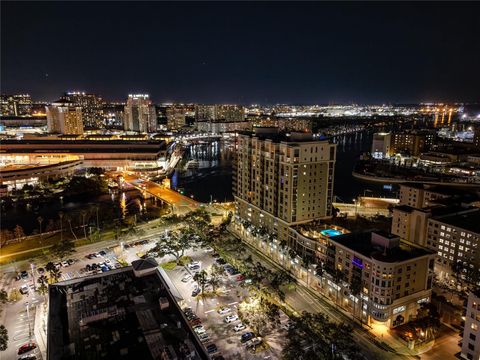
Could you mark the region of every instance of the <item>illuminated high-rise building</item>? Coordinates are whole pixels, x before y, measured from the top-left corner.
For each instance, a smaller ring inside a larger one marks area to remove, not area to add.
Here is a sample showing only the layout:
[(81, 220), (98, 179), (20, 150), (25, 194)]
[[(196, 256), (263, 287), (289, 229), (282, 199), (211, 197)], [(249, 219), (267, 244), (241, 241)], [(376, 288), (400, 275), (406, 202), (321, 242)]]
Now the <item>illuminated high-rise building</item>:
[(132, 131), (144, 133), (151, 133), (157, 131), (157, 120), (155, 107), (152, 103), (147, 94), (129, 94), (125, 107), (124, 122), (124, 129), (127, 131)]
[(171, 106), (166, 109), (167, 127), (168, 130), (178, 130), (185, 126), (186, 124), (186, 110), (182, 107), (175, 106)]
[(103, 120), (103, 116), (102, 111), (104, 102), (102, 98), (94, 94), (89, 94), (84, 92), (77, 91), (73, 92), (66, 92), (61, 98), (69, 102), (73, 105), (82, 108), (82, 113), (83, 123), (85, 128), (94, 129), (100, 129), (104, 127)]
[(237, 214), (241, 219), (246, 220), (258, 227), (263, 227), (270, 233), (276, 235), (279, 240), (286, 240), (290, 226), (323, 217), (331, 214), (332, 206), (334, 172), (336, 153), (336, 145), (313, 137), (311, 133), (300, 133), (282, 134), (275, 128), (257, 128), (254, 133), (240, 133), (238, 137), (237, 155), (233, 188), (236, 205)]
[(82, 112), (82, 108), (71, 103), (64, 99), (61, 99), (56, 102), (46, 107), (47, 121), (47, 128), (49, 133), (70, 134), (83, 134), (84, 130), (83, 125)]

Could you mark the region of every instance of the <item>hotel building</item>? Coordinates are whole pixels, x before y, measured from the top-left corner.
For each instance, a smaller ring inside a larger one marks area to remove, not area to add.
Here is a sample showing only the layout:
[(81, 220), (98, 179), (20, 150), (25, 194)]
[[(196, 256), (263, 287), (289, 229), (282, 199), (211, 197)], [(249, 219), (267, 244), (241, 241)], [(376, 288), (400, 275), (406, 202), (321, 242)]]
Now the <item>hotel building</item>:
[(148, 94), (130, 94), (128, 97), (124, 113), (124, 129), (127, 131), (131, 131), (143, 133), (157, 132), (157, 120), (155, 107), (150, 100)]
[(66, 99), (61, 99), (51, 105), (46, 107), (47, 121), (47, 129), (49, 133), (66, 134), (83, 134), (84, 130), (83, 125), (82, 111), (81, 107), (74, 105)]

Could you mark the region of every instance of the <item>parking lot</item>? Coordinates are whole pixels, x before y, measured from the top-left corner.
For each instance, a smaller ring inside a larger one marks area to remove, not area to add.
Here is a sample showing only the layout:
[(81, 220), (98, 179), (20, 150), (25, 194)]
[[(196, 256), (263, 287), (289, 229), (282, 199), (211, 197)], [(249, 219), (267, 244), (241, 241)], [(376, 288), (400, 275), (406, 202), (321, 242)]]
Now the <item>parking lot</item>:
[[(256, 353), (253, 346), (248, 347), (250, 338), (248, 337), (241, 341), (242, 335), (252, 331), (247, 327), (238, 331), (234, 328), (242, 323), (239, 319), (228, 323), (224, 320), (229, 316), (237, 314), (238, 304), (249, 295), (248, 288), (243, 285), (243, 276), (236, 274), (229, 275), (226, 270), (222, 277), (220, 285), (215, 295), (208, 294), (206, 297), (192, 296), (192, 292), (197, 284), (193, 279), (194, 272), (186, 267), (178, 267), (166, 272), (182, 296), (184, 300), (181, 304), (183, 308), (190, 308), (193, 318), (192, 326), (202, 325), (199, 336), (206, 347), (214, 343), (218, 351), (212, 353), (213, 358), (222, 356), (227, 359), (263, 359), (268, 358), (275, 359), (281, 357), (281, 352), (285, 339), (286, 330), (277, 329), (263, 338), (262, 342), (266, 342), (266, 350)], [(211, 267), (216, 261), (211, 252), (200, 249), (190, 255), (192, 260), (200, 263), (200, 270), (206, 270), (210, 275)], [(288, 322), (287, 316), (282, 313), (281, 322)], [(192, 278), (187, 281), (181, 280), (192, 274)], [(199, 321), (195, 320), (197, 316)]]

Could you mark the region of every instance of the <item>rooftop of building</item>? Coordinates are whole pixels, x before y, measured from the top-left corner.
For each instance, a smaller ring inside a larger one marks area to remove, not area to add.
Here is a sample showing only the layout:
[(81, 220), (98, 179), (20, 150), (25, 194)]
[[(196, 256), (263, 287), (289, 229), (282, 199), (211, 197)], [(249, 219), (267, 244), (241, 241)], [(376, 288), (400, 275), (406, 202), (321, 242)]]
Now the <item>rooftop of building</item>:
[(436, 216), (435, 220), (449, 225), (455, 227), (475, 233), (480, 234), (480, 208), (473, 208), (466, 209), (462, 212), (453, 213), (442, 216)]
[(48, 327), (48, 359), (84, 359), (103, 358), (107, 359), (126, 358), (150, 359), (171, 358), (207, 359), (205, 352), (170, 292), (169, 287), (154, 264), (138, 260), (133, 266), (112, 270), (107, 273), (74, 279), (50, 285), (49, 290), (50, 297)]
[(317, 135), (310, 132), (281, 132), (278, 127), (270, 127), (255, 127), (253, 131), (239, 131), (237, 134), (257, 138), (261, 140), (269, 140), (275, 143), (279, 143), (283, 142), (290, 143), (305, 143), (310, 142), (329, 141), (326, 137)]
[[(336, 236), (329, 241), (337, 243), (354, 251), (366, 257), (388, 263), (393, 263), (406, 261), (433, 254), (431, 251), (421, 247), (401, 240), (395, 235), (380, 231), (375, 230), (369, 231), (343, 234), (343, 235)], [(376, 234), (386, 239), (387, 242), (397, 240), (397, 245), (392, 247), (382, 246), (373, 243), (372, 238)]]

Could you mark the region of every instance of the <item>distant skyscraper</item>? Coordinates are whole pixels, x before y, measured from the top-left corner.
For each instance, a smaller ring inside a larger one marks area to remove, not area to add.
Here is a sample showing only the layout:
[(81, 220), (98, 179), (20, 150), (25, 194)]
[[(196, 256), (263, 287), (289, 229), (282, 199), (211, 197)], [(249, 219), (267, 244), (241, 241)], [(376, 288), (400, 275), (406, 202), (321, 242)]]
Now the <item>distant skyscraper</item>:
[(67, 92), (63, 95), (62, 99), (66, 100), (75, 106), (81, 107), (82, 111), (82, 116), (85, 129), (86, 128), (97, 129), (104, 128), (102, 111), (104, 100), (103, 102), (102, 98), (94, 94), (88, 94), (84, 92), (80, 92)]
[(32, 112), (32, 101), (30, 95), (26, 94), (18, 94), (14, 95), (1, 95), (0, 100), (0, 116), (31, 116)]
[(157, 120), (155, 107), (150, 100), (147, 94), (133, 94), (129, 95), (125, 106), (124, 125), (124, 129), (128, 131), (134, 131), (144, 133), (157, 132)]
[(64, 99), (60, 99), (60, 100), (46, 107), (47, 119), (47, 128), (49, 133), (72, 134), (83, 134), (83, 127), (82, 110), (80, 106), (76, 106)]
[(124, 128), (124, 120), (125, 114), (124, 112), (125, 108), (125, 104), (117, 103), (105, 103), (102, 109), (103, 121), (103, 125), (107, 128)]
[(185, 126), (186, 124), (186, 112), (184, 108), (182, 107), (177, 107), (173, 106), (171, 107), (166, 109), (167, 125), (167, 129), (170, 130), (178, 130)]

